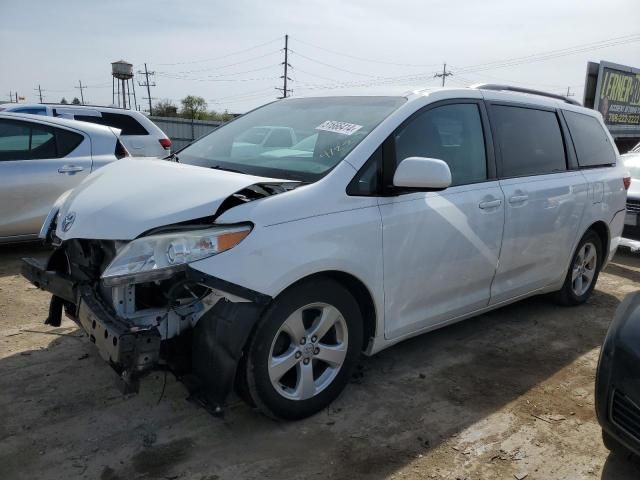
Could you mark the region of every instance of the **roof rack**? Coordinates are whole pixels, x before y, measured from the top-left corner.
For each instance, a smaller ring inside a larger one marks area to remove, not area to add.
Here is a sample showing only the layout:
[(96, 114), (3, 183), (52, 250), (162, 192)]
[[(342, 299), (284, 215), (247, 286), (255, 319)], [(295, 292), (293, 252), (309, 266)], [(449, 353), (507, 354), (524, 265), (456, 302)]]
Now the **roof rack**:
[(471, 88), (478, 89), (500, 91), (506, 91), (522, 93), (543, 96), (560, 100), (573, 105), (582, 106), (579, 102), (562, 95), (542, 91), (533, 89), (497, 84), (478, 84), (471, 86)]

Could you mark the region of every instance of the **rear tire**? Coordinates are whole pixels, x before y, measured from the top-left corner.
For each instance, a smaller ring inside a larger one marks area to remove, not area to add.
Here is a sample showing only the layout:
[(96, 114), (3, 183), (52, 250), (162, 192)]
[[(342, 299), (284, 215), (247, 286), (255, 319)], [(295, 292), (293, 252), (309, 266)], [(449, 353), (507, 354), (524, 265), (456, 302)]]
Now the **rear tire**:
[(602, 254), (602, 247), (600, 238), (594, 231), (588, 230), (580, 241), (572, 258), (563, 286), (559, 291), (555, 293), (555, 300), (562, 305), (572, 306), (582, 304), (588, 300), (594, 288), (598, 278), (603, 259)]
[(341, 284), (329, 279), (319, 279), (299, 284), (286, 291), (277, 298), (261, 318), (250, 341), (246, 363), (246, 385), (255, 405), (267, 416), (290, 420), (305, 418), (325, 408), (337, 397), (347, 384), (360, 354), (362, 343), (362, 316), (356, 300)]

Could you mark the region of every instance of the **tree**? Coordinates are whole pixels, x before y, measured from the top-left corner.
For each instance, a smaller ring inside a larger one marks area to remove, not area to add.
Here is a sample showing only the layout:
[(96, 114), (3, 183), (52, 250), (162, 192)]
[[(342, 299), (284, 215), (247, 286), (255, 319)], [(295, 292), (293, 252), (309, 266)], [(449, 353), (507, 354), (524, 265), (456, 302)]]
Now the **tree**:
[(234, 115), (230, 113), (229, 112), (229, 111), (225, 109), (224, 113), (221, 115), (221, 119), (223, 122), (227, 122), (233, 119), (234, 117)]
[(189, 95), (182, 99), (181, 102), (182, 106), (181, 115), (186, 118), (193, 120), (200, 119), (206, 115), (207, 109), (207, 103), (203, 97)]
[(74, 105), (80, 105), (81, 102), (80, 101), (77, 97), (74, 97), (71, 103)]
[(221, 121), (223, 122), (227, 122), (233, 119), (235, 115), (234, 115), (230, 113), (226, 110), (222, 113), (217, 112), (213, 110), (207, 114), (207, 118), (211, 120)]
[(68, 104), (68, 102), (65, 97), (62, 97), (61, 101), (59, 102), (62, 104)]
[(177, 106), (173, 104), (171, 100), (167, 99), (163, 99), (155, 104), (153, 111), (155, 116), (168, 117), (177, 117)]

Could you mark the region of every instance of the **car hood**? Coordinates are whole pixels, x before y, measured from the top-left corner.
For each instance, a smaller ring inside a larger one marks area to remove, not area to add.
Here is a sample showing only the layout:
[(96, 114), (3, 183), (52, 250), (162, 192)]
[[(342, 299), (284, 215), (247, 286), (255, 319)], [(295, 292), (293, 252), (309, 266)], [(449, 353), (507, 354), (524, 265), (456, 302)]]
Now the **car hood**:
[(132, 240), (150, 229), (214, 215), (224, 200), (235, 193), (253, 185), (268, 184), (289, 184), (293, 182), (205, 168), (160, 160), (123, 159), (99, 169), (75, 188), (61, 206), (58, 218), (56, 234), (61, 240), (76, 238), (114, 240)]

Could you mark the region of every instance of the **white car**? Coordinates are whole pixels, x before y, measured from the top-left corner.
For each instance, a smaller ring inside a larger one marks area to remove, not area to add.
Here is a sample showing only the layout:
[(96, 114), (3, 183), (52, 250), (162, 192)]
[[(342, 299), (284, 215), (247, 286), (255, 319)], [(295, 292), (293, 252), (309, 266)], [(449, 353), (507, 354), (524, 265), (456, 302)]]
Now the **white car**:
[[(62, 308), (84, 328), (102, 355), (130, 386), (163, 356), (170, 365), (176, 359), (168, 352), (182, 352), (190, 361), (193, 392), (218, 410), (234, 385), (243, 397), (270, 416), (291, 419), (306, 417), (326, 407), (344, 388), (362, 351), (369, 356), (403, 340), (534, 295), (552, 292), (562, 304), (581, 304), (589, 298), (601, 269), (615, 252), (624, 223), (627, 180), (616, 149), (599, 113), (562, 97), (531, 91), (508, 92), (509, 87), (487, 85), (475, 88), (422, 90), (402, 95), (291, 98), (267, 105), (226, 124), (178, 153), (173, 162), (121, 161), (100, 170), (56, 207), (42, 233), (57, 248), (46, 265), (25, 259), (24, 276), (53, 293), (48, 324), (59, 325)], [(275, 125), (293, 129), (300, 145), (292, 145), (292, 153), (232, 158), (233, 144), (255, 128)]]
[(0, 243), (21, 241), (37, 239), (40, 228), (55, 202), (63, 193), (75, 187), (91, 173), (106, 164), (125, 157), (129, 154), (118, 139), (119, 130), (113, 128), (61, 119), (0, 112)]
[(112, 107), (78, 105), (56, 104), (17, 104), (0, 104), (0, 111), (37, 115), (43, 115), (70, 119), (114, 127), (121, 131), (120, 136), (122, 142), (133, 157), (151, 157), (164, 158), (171, 153), (172, 142), (160, 128), (142, 113), (138, 111)]

